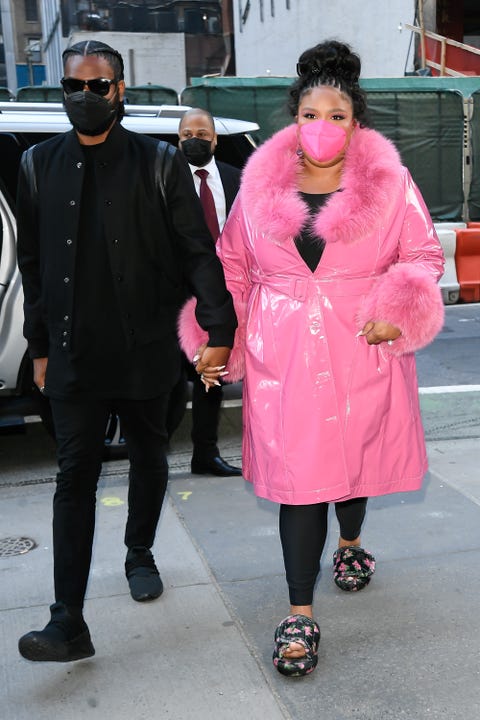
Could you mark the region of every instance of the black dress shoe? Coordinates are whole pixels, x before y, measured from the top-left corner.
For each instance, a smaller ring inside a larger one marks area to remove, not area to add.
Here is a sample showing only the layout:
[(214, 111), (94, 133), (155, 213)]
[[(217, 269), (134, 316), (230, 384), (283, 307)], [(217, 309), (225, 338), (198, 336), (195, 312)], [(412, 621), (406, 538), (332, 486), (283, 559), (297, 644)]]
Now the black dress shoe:
[(193, 458), (191, 462), (191, 470), (192, 474), (199, 474), (212, 475), (224, 477), (235, 476), (242, 476), (242, 469), (229, 464), (221, 456), (216, 456), (205, 460), (200, 460)]
[(86, 623), (79, 608), (72, 609), (61, 602), (57, 602), (50, 607), (51, 613), (51, 620), (42, 631), (32, 631), (21, 637), (18, 644), (20, 654), (25, 658), (32, 661), (69, 662), (83, 659), (93, 656), (95, 652)]
[(163, 584), (153, 558), (152, 554), (147, 547), (133, 547), (128, 550), (125, 565), (125, 570), (132, 598), (139, 602), (149, 601), (158, 598), (163, 592)]

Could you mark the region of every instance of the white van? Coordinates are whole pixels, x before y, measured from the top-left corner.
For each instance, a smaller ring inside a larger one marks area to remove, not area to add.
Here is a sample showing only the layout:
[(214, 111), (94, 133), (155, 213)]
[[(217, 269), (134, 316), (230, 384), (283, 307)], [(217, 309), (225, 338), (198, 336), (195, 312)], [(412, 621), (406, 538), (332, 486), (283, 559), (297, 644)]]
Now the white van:
[[(21, 423), (26, 415), (40, 415), (48, 422), (48, 401), (37, 392), (32, 380), (32, 365), (26, 353), (26, 342), (22, 335), (23, 321), (23, 298), (20, 275), (16, 263), (16, 234), (15, 201), (18, 170), (22, 153), (30, 146), (47, 139), (58, 133), (69, 131), (71, 127), (62, 105), (55, 103), (30, 103), (0, 102), (0, 218), (1, 222), (0, 243), (0, 425)], [(183, 106), (141, 106), (125, 105), (126, 113), (122, 123), (127, 129), (165, 140), (177, 146), (179, 120), (189, 107)], [(216, 158), (241, 168), (255, 147), (251, 134), (259, 129), (256, 123), (220, 117), (215, 117), (215, 125), (218, 136)]]

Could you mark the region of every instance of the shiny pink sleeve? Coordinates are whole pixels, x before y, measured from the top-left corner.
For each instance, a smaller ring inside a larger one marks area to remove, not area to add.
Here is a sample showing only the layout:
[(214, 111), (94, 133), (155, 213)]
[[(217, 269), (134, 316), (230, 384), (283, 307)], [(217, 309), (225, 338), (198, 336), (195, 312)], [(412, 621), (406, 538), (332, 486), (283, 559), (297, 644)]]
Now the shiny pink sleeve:
[(403, 334), (385, 349), (396, 355), (413, 352), (429, 344), (442, 328), (444, 320), (444, 306), (440, 290), (437, 284), (443, 272), (444, 264), (444, 255), (432, 221), (421, 194), (407, 170), (405, 170), (404, 184), (405, 202), (405, 213), (401, 232), (398, 241), (398, 258), (378, 279), (366, 300), (357, 318), (361, 328), (367, 321), (385, 321), (399, 328)]
[[(239, 194), (230, 212), (222, 233), (217, 242), (217, 253), (223, 266), (227, 287), (232, 295), (238, 322), (233, 348), (228, 363), (227, 368), (229, 375), (224, 378), (225, 382), (237, 382), (243, 378), (244, 372), (245, 335), (247, 300), (250, 288), (247, 243), (248, 234), (243, 213)], [(178, 324), (178, 332), (180, 344), (187, 356), (193, 358), (199, 346), (208, 341), (208, 334), (200, 328), (195, 317), (196, 298), (192, 298), (186, 302), (180, 313)]]

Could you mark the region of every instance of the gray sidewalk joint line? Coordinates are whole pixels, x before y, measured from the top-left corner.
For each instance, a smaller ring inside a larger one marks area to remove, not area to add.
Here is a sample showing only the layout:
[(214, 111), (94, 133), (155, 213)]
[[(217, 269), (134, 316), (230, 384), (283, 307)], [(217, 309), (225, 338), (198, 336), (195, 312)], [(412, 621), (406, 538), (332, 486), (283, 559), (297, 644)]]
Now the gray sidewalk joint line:
[(224, 605), (242, 639), (243, 642), (256, 664), (263, 677), (285, 720), (295, 720), (291, 715), (284, 704), (275, 686), (265, 671), (261, 657), (257, 653), (256, 648), (252, 646), (244, 630), (243, 625), (233, 606), (224, 593), (220, 585), (214, 575), (202, 550), (191, 533), (183, 518), (179, 512), (168, 489), (168, 501), (178, 520), (184, 529), (205, 568), (213, 586)]

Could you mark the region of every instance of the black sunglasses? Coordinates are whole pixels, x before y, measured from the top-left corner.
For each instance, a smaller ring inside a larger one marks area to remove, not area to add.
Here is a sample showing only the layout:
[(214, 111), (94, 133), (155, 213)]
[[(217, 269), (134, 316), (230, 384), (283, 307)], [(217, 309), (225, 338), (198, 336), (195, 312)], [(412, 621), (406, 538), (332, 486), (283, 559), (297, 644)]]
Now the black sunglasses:
[(300, 77), (308, 73), (315, 74), (320, 74), (320, 70), (317, 65), (310, 62), (298, 62), (296, 66), (296, 71), (298, 76)]
[(85, 80), (69, 77), (61, 79), (61, 84), (65, 93), (69, 95), (75, 92), (83, 91), (86, 85), (92, 93), (101, 96), (105, 96), (109, 93), (111, 84), (117, 84), (118, 81), (114, 79), (100, 78)]

